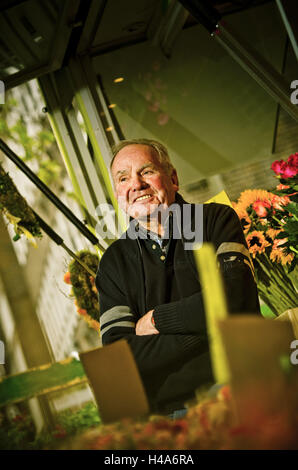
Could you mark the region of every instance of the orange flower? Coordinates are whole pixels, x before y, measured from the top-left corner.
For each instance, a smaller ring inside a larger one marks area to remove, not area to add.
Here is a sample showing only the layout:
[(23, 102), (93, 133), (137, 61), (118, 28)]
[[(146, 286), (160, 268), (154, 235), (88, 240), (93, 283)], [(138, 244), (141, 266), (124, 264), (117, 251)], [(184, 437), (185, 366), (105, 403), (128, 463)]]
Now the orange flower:
[(251, 220), (247, 212), (243, 207), (239, 206), (235, 203), (233, 203), (233, 207), (237, 214), (240, 220), (243, 230), (245, 234), (249, 231), (251, 224)]
[(63, 279), (65, 283), (70, 284), (71, 284), (70, 272), (69, 271), (64, 274), (64, 279)]
[(278, 229), (268, 228), (266, 232), (266, 236), (270, 238), (273, 241), (277, 235), (278, 234), (282, 231), (282, 229)]
[(262, 190), (257, 189), (253, 190), (246, 190), (241, 193), (239, 198), (238, 201), (237, 206), (242, 209), (246, 209), (255, 202), (258, 201), (266, 201), (271, 202), (272, 198), (276, 195), (265, 190)]
[(290, 188), (290, 187), (289, 185), (285, 185), (280, 183), (280, 184), (276, 186), (276, 189), (280, 191), (280, 190), (284, 190)]
[(86, 310), (81, 308), (77, 308), (77, 311), (79, 314), (85, 316), (83, 315), (87, 315), (87, 311)]
[(270, 243), (266, 240), (263, 232), (254, 230), (253, 232), (246, 236), (246, 239), (249, 249), (250, 252), (255, 259), (256, 254), (265, 252), (266, 247), (270, 245)]
[(275, 209), (283, 211), (285, 209), (281, 206), (285, 206), (290, 203), (290, 200), (288, 196), (281, 196), (283, 197), (278, 196), (274, 196), (274, 197), (272, 200), (272, 205)]
[(291, 253), (287, 254), (285, 252), (282, 248), (273, 248), (270, 254), (270, 257), (271, 261), (275, 262), (280, 263), (283, 265), (286, 265), (287, 263), (291, 264), (294, 258), (294, 254)]
[(287, 238), (283, 238), (285, 239), (275, 239), (273, 243), (273, 246), (271, 251), (270, 256), (271, 261), (275, 262), (280, 263), (285, 266), (287, 263), (291, 264), (294, 258), (294, 254), (292, 253), (287, 254), (284, 249), (284, 248), (280, 246), (287, 242)]
[[(233, 203), (233, 207), (241, 221), (245, 234), (249, 231), (251, 224), (251, 220), (248, 214), (247, 209), (251, 207), (253, 208), (259, 217), (263, 218), (267, 216), (269, 210), (272, 206), (271, 202), (275, 195), (265, 190), (255, 189), (257, 190), (246, 190), (241, 193), (237, 203)], [(243, 222), (247, 221), (247, 225)]]

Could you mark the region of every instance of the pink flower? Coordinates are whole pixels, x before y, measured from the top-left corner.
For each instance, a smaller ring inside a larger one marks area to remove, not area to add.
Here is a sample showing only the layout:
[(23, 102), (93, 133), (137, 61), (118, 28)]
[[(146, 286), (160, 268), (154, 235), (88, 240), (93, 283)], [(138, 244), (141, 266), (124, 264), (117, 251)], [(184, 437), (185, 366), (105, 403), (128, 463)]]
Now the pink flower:
[(268, 213), (267, 209), (269, 209), (271, 208), (271, 204), (269, 200), (258, 200), (253, 203), (252, 207), (255, 211), (259, 217), (266, 217)]
[(282, 160), (278, 161), (278, 160), (272, 163), (271, 168), (276, 174), (276, 175), (280, 176), (284, 178), (290, 178), (294, 176), (298, 173), (298, 152), (296, 152), (296, 153), (289, 156), (286, 162)]
[(283, 171), (282, 176), (284, 178), (290, 178), (296, 175), (298, 171), (297, 168), (293, 167), (287, 164)]
[(286, 162), (285, 162), (282, 160), (279, 161), (277, 160), (272, 163), (271, 168), (278, 176), (282, 174), (284, 167), (285, 169)]

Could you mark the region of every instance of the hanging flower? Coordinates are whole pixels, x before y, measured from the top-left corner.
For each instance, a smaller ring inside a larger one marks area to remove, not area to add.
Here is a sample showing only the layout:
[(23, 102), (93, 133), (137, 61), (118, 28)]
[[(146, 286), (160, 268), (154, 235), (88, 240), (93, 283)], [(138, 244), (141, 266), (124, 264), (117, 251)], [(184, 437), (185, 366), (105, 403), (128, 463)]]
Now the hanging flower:
[[(73, 259), (69, 265), (69, 270), (64, 275), (64, 282), (68, 284), (72, 285), (72, 294), (75, 298), (74, 302), (78, 313), (88, 324), (92, 328), (98, 331), (100, 327), (99, 322), (99, 309), (98, 292), (95, 284), (95, 280), (79, 262)], [(83, 250), (75, 254), (94, 272), (96, 272), (99, 263), (99, 259), (97, 255), (86, 250)]]

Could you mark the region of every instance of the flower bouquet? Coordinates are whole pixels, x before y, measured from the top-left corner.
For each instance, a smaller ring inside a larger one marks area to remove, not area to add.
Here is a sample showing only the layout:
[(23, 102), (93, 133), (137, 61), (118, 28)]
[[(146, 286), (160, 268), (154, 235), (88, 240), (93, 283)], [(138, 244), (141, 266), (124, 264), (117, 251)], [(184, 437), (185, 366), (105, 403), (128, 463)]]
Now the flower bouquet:
[[(89, 274), (84, 267), (75, 260), (72, 260), (69, 265), (68, 270), (64, 275), (64, 282), (70, 285), (72, 285), (71, 296), (75, 297), (75, 303), (77, 311), (88, 324), (92, 328), (93, 328), (98, 332), (100, 327), (99, 322), (99, 308), (98, 293), (95, 284), (95, 278)], [(92, 271), (96, 272), (98, 267), (99, 259), (97, 255), (86, 250), (83, 250), (76, 254)]]
[(279, 315), (289, 309), (297, 307), (297, 272), (296, 268), (298, 256), (297, 244), (298, 230), (298, 153), (294, 153), (285, 161), (275, 161), (271, 166), (280, 182), (273, 191), (255, 189), (242, 192), (237, 202), (233, 206), (239, 217), (245, 234), (248, 247), (252, 257), (255, 268), (258, 290), (261, 298), (268, 306), (274, 314)]

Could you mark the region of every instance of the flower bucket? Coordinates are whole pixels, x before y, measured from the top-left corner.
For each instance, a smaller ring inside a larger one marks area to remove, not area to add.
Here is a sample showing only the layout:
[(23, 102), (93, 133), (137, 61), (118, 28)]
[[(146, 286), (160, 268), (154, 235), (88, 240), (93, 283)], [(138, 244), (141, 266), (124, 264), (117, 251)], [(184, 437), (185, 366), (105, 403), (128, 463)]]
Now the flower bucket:
[(278, 320), (284, 321), (282, 320), (288, 321), (291, 323), (293, 330), (295, 338), (298, 339), (298, 307), (295, 307), (297, 308), (287, 310), (276, 318)]

